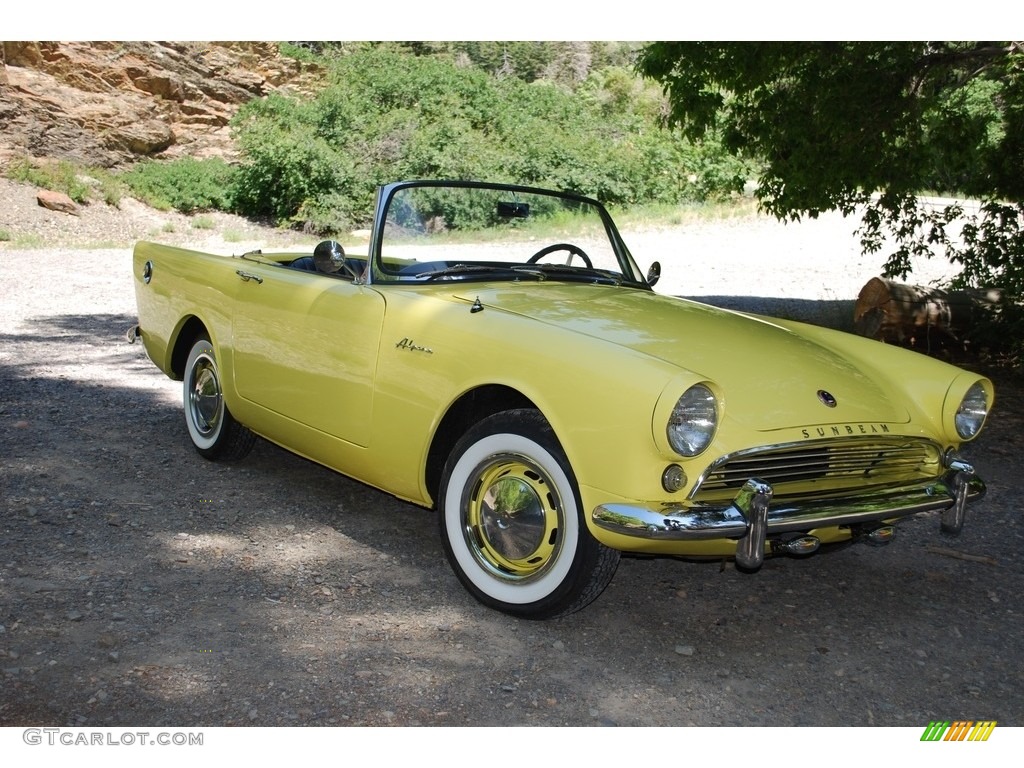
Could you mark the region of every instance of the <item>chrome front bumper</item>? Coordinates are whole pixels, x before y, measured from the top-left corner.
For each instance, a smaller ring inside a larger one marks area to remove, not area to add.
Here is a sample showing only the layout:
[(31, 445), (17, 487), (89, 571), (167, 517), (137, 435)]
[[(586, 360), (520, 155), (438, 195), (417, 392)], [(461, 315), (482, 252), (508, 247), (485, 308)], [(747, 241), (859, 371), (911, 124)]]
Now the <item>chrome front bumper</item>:
[(608, 503), (595, 508), (591, 517), (597, 526), (622, 535), (646, 539), (686, 541), (717, 539), (737, 539), (736, 560), (741, 567), (753, 569), (761, 566), (768, 536), (835, 526), (844, 526), (892, 520), (930, 511), (942, 510), (941, 531), (957, 536), (963, 527), (966, 505), (983, 497), (987, 488), (968, 463), (955, 459), (940, 479), (896, 489), (876, 489), (852, 495), (825, 498), (789, 499), (772, 505), (773, 487), (755, 477), (747, 481), (730, 504), (723, 506), (705, 505), (687, 506), (670, 504), (656, 509), (641, 505)]

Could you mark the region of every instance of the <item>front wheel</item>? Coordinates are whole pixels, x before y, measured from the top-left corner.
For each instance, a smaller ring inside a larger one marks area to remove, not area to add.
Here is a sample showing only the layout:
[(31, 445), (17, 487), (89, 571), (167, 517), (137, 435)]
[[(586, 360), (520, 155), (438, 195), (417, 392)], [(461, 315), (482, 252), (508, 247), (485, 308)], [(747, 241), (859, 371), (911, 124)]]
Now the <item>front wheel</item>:
[(484, 604), (510, 614), (533, 619), (550, 618), (575, 612), (593, 601), (609, 583), (618, 564), (619, 553), (594, 540), (583, 520), (580, 500), (573, 472), (550, 426), (538, 411), (525, 409), (499, 413), (478, 423), (457, 443), (445, 467), (439, 495), (441, 537), (448, 560), (465, 588)]
[(224, 402), (222, 383), (212, 344), (206, 337), (199, 337), (193, 345), (186, 363), (183, 387), (183, 397), (186, 423), (190, 437), (196, 450), (206, 459), (234, 460), (241, 459), (249, 453), (255, 441), (255, 434), (234, 419)]

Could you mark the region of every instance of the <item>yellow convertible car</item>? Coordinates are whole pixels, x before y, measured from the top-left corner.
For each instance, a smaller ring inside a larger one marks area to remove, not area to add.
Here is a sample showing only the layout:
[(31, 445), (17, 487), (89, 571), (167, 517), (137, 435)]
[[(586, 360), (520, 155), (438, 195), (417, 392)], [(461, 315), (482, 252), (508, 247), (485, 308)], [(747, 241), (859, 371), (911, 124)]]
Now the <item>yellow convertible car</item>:
[(620, 551), (734, 560), (741, 570), (755, 571), (769, 555), (809, 555), (824, 545), (853, 540), (886, 544), (900, 518), (933, 511), (943, 531), (958, 534), (968, 505), (983, 496), (986, 486), (957, 450), (981, 431), (994, 398), (990, 380), (910, 351), (822, 328), (728, 311), (654, 293), (659, 264), (642, 273), (602, 204), (585, 197), (517, 186), (468, 182), (410, 181), (380, 188), (372, 227), (361, 248), (327, 240), (306, 254), (251, 252), (227, 258), (140, 241), (133, 252), (140, 335), (150, 358), (167, 375), (182, 381), (186, 429), (198, 452), (208, 459), (241, 459), (259, 435), (309, 459), (438, 513), (441, 541), (454, 572), (473, 597), (501, 611), (530, 618), (554, 617), (580, 609), (598, 596), (614, 575)]

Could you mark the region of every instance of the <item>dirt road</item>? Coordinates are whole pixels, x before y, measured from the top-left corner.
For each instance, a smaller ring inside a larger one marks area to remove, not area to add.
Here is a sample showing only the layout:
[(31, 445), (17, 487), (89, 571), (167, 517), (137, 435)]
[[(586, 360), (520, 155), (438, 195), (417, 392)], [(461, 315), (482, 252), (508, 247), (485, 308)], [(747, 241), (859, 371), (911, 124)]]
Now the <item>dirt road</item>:
[(730, 565), (626, 557), (608, 590), (584, 612), (538, 624), (505, 617), (478, 605), (463, 591), (445, 563), (433, 516), (263, 443), (238, 465), (209, 463), (193, 452), (182, 420), (179, 385), (164, 378), (123, 334), (135, 320), (128, 250), (4, 250), (0, 247), (0, 725), (372, 725), (896, 725), (921, 727), (934, 719), (993, 719), (1001, 725), (1024, 725), (1024, 569), (1021, 558), (1024, 528), (1012, 489), (1020, 484), (1024, 395), (1018, 383), (1001, 381), (993, 424), (967, 455), (990, 485), (988, 498), (972, 510), (961, 538), (944, 539), (935, 516), (909, 521), (888, 548), (859, 546), (805, 560), (771, 559), (757, 575), (740, 574)]

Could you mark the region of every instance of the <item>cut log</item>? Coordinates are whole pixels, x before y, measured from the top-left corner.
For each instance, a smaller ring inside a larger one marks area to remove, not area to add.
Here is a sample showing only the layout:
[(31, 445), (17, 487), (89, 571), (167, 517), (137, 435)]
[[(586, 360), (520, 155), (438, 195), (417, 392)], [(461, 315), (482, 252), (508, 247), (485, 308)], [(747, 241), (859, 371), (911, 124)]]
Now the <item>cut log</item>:
[(861, 335), (891, 343), (918, 348), (936, 349), (952, 346), (962, 347), (969, 338), (971, 329), (980, 318), (997, 312), (1003, 300), (1003, 292), (999, 289), (982, 289), (951, 291), (901, 283), (875, 276), (861, 290), (854, 308), (854, 331)]

